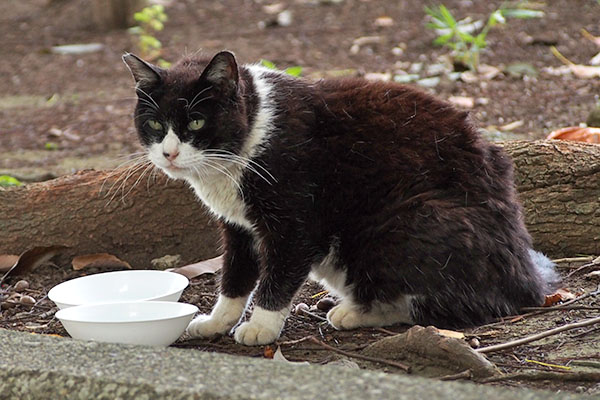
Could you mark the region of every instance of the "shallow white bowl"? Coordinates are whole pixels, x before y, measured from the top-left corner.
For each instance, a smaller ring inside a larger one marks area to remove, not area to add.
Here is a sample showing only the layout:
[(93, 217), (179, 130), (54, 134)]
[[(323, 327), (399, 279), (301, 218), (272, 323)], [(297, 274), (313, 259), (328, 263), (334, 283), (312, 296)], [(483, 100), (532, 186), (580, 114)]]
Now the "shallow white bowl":
[(61, 322), (67, 331), (73, 338), (103, 342), (163, 346), (168, 346), (180, 337), (197, 311), (197, 307), (191, 304), (165, 301), (136, 301), (132, 302), (104, 303), (71, 307), (59, 310), (55, 315)]
[(178, 301), (183, 291), (189, 285), (189, 280), (184, 276), (174, 272), (151, 270), (130, 270), (126, 271), (106, 272), (73, 279), (62, 283), (52, 288), (47, 296), (61, 309), (78, 305), (109, 302), (138, 301)]

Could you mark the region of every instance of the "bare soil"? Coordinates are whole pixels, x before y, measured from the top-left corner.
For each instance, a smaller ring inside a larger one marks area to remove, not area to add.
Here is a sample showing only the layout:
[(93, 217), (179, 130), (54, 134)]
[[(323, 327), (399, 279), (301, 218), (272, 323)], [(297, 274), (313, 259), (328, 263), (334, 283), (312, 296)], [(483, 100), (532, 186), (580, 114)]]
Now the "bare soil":
[[(127, 155), (140, 150), (131, 120), (134, 102), (131, 78), (119, 58), (126, 51), (137, 52), (133, 38), (124, 30), (105, 32), (94, 29), (82, 0), (36, 0), (28, 1), (8, 0), (0, 3), (0, 149), (0, 172), (34, 180), (70, 173), (87, 168), (103, 169), (117, 166)], [(170, 60), (200, 50), (209, 54), (225, 48), (235, 51), (242, 63), (268, 59), (282, 68), (301, 64), (305, 77), (333, 76), (344, 69), (357, 76), (375, 72), (416, 71), (425, 79), (428, 65), (443, 63), (444, 49), (431, 45), (434, 34), (424, 28), (423, 3), (416, 0), (386, 1), (345, 0), (341, 2), (282, 0), (283, 8), (292, 11), (292, 25), (285, 27), (271, 23), (276, 18), (262, 8), (269, 2), (181, 0), (166, 6), (169, 19), (164, 31), (157, 35), (164, 47), (163, 58)], [(548, 48), (554, 44), (562, 54), (577, 63), (586, 64), (600, 49), (580, 34), (582, 28), (600, 37), (600, 4), (591, 0), (555, 0), (542, 4), (545, 15), (542, 19), (510, 20), (506, 26), (491, 30), (481, 62), (503, 69), (515, 62), (528, 63), (538, 71), (537, 77), (514, 77), (507, 73), (469, 83), (441, 76), (439, 84), (429, 90), (440, 97), (465, 96), (475, 99), (471, 114), (493, 137), (539, 139), (555, 129), (584, 122), (598, 99), (600, 79), (588, 80), (545, 72), (544, 68), (561, 65)], [(555, 366), (544, 366), (538, 362), (582, 369), (571, 362), (600, 360), (600, 330), (592, 325), (488, 356), (504, 372), (535, 371), (570, 372)], [(42, 334), (68, 335), (53, 315), (56, 308), (45, 296), (51, 287), (70, 278), (99, 271), (73, 271), (67, 263), (45, 265), (22, 277), (31, 285), (23, 293), (34, 297), (35, 305), (6, 306), (7, 297), (14, 293), (15, 277), (0, 287), (0, 327)], [(599, 315), (600, 299), (589, 297), (575, 304), (584, 308), (529, 315), (466, 331), (467, 338), (477, 338), (483, 347)], [(406, 330), (406, 326), (338, 332), (316, 317), (291, 315), (279, 341), (283, 342), (314, 336), (333, 346), (355, 352), (373, 341)], [(266, 348), (238, 346), (229, 336), (209, 341), (182, 337), (174, 346), (263, 358)], [(199, 305), (202, 312), (209, 312), (215, 299), (218, 275), (195, 278), (181, 300)], [(282, 344), (282, 353), (291, 360), (325, 364), (339, 356), (309, 341), (296, 344)], [(510, 380), (494, 384), (599, 394), (598, 382), (568, 382), (554, 379), (549, 381)], [(485, 18), (502, 3), (494, 1), (445, 0), (445, 4), (459, 17)], [(49, 51), (53, 45), (100, 42), (104, 49), (93, 54), (59, 55)], [(575, 294), (595, 291), (599, 282), (584, 277), (588, 271), (582, 271), (565, 280), (563, 286)], [(314, 284), (306, 284), (296, 301), (315, 306), (321, 288)], [(378, 35), (377, 43), (363, 46), (355, 53), (350, 51), (355, 38)], [(363, 368), (376, 368), (392, 373), (404, 373), (387, 365), (354, 360)], [(376, 26), (377, 17), (392, 17), (392, 27)], [(517, 128), (497, 132), (495, 128), (517, 121), (523, 121)], [(579, 263), (562, 263), (563, 277)], [(314, 314), (323, 318), (324, 313), (315, 309)]]

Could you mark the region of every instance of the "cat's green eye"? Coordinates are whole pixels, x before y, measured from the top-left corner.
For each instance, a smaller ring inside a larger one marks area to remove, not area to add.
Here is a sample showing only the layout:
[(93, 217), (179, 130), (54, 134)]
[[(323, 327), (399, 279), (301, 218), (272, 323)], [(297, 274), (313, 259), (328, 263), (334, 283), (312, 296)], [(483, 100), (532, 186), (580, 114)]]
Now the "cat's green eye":
[(147, 125), (152, 129), (158, 131), (162, 130), (163, 128), (161, 123), (155, 120), (148, 120)]
[(188, 127), (189, 130), (191, 131), (195, 131), (199, 130), (204, 126), (205, 122), (205, 120), (203, 119), (196, 119), (189, 122)]

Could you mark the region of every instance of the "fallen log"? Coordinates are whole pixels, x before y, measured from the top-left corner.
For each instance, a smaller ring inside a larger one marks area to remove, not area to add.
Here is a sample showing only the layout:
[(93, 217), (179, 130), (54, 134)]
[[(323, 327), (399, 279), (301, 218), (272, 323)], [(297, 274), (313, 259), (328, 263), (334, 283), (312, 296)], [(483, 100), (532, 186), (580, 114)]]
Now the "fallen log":
[(82, 171), (73, 175), (65, 176), (41, 183), (35, 183), (0, 191), (0, 253), (17, 254), (36, 246), (64, 245), (69, 247), (72, 254), (110, 253), (129, 263), (135, 268), (151, 268), (150, 260), (167, 255), (181, 255), (183, 264), (217, 255), (217, 245), (218, 237), (215, 225), (207, 210), (199, 203), (190, 189), (182, 182), (169, 180), (162, 174), (141, 177), (139, 173), (127, 176), (127, 172), (119, 173), (115, 171)]
[[(105, 252), (116, 255), (136, 268), (150, 268), (150, 260), (167, 255), (181, 255), (183, 264), (215, 256), (218, 252), (218, 233), (212, 218), (185, 184), (170, 180), (160, 174), (151, 178), (133, 173), (121, 187), (124, 176), (111, 171), (85, 171), (41, 183), (36, 183), (0, 191), (0, 254), (18, 254), (35, 246), (65, 245), (70, 247), (73, 254), (84, 254)], [(600, 146), (566, 141), (504, 142), (504, 147), (514, 160), (516, 184), (525, 209), (525, 221), (534, 239), (535, 247), (553, 257), (572, 256), (576, 254), (600, 254)]]

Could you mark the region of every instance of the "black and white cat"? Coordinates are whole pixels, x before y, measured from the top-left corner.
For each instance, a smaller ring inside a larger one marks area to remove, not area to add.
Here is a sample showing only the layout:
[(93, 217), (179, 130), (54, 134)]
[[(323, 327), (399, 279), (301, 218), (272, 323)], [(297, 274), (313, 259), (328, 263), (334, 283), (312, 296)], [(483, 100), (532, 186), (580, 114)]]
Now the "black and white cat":
[[(188, 56), (166, 71), (129, 54), (123, 56), (135, 79), (138, 98), (134, 121), (150, 160), (170, 177), (187, 181), (199, 197), (222, 223), (225, 253), (220, 296), (211, 314), (195, 318), (187, 329), (192, 336), (207, 337), (229, 333), (235, 326), (235, 341), (247, 345), (266, 344), (278, 339), (295, 294), (310, 275), (342, 299), (326, 316), (336, 330), (401, 323), (452, 327), (471, 326), (519, 312), (520, 307), (540, 305), (556, 274), (547, 258), (531, 249), (531, 239), (525, 227), (514, 187), (511, 159), (500, 148), (483, 140), (464, 112), (408, 86), (355, 79), (308, 81), (256, 65), (238, 66), (234, 54), (224, 51), (209, 59)], [(249, 321), (238, 324), (253, 292), (254, 309)]]

